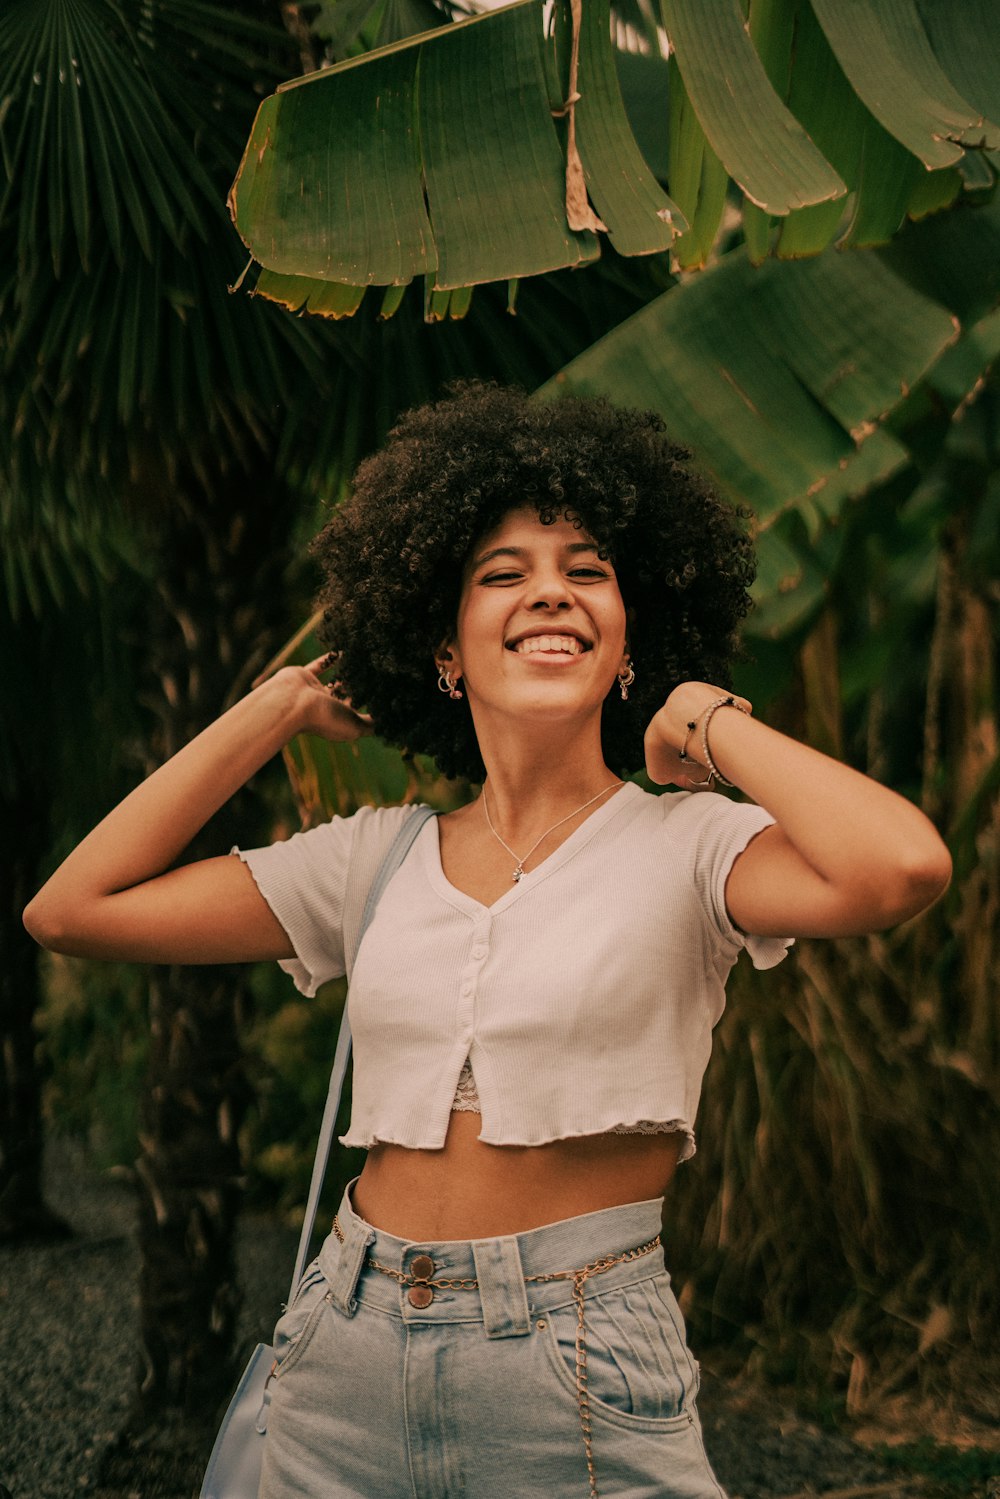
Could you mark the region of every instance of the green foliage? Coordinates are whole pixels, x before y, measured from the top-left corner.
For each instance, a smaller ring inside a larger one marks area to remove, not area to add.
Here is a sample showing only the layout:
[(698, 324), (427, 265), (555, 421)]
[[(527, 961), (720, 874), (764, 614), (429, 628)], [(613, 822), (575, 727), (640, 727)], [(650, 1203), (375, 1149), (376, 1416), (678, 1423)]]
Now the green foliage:
[[(557, 63), (543, 48), (540, 7), (531, 0), (379, 49), (366, 59), (315, 72), (285, 86), (262, 103), (232, 191), (234, 221), (265, 273), (255, 287), (260, 294), (330, 316), (351, 316), (366, 285), (393, 286), (424, 275), (432, 292), (549, 271), (595, 259), (598, 244), (583, 219), (567, 223), (564, 208), (564, 160), (552, 116), (546, 75)], [(606, 0), (595, 0), (585, 13), (580, 56), (600, 86), (603, 108), (577, 111), (578, 144), (589, 192), (620, 254), (648, 254), (668, 247), (682, 223), (633, 143), (608, 45)], [(352, 129), (331, 135), (326, 126), (331, 114), (352, 121)]]
[[(871, 488), (907, 462), (907, 448), (894, 433), (913, 428), (912, 402), (927, 384), (938, 406), (935, 431), (995, 359), (993, 324), (985, 327), (1000, 297), (1000, 207), (993, 205), (962, 209), (908, 229), (887, 252), (872, 256), (828, 251), (810, 260), (791, 263), (771, 261), (755, 268), (742, 248), (730, 251), (699, 275), (669, 289), (576, 358), (540, 391), (540, 395), (611, 393), (621, 404), (656, 408), (675, 437), (689, 444), (710, 474), (734, 499), (750, 504), (764, 528), (792, 504), (810, 529), (838, 511), (844, 500)], [(760, 597), (782, 611), (780, 628), (787, 628), (788, 590), (780, 581), (787, 573), (780, 560), (768, 558), (771, 536), (766, 530), (761, 545), (767, 574)]]
[(324, 43), (325, 61), (340, 61), (436, 28), (472, 13), (460, 3), (437, 4), (435, 0), (322, 0), (310, 24), (312, 33)]
[(54, 1135), (66, 1135), (86, 1141), (91, 1158), (98, 1167), (133, 1165), (138, 1151), (139, 1103), (149, 1050), (144, 972), (118, 964), (94, 964), (53, 956), (49, 958), (44, 1003), (37, 1020), (49, 1080), (45, 1092), (46, 1128)]
[(106, 0), (14, 0), (0, 15), (0, 495), (5, 532), (5, 570), (12, 613), (26, 602), (37, 616), (45, 598), (106, 577), (143, 521), (168, 515), (181, 470), (204, 472), (222, 450), (233, 466), (258, 451), (274, 418), (275, 391), (302, 379), (312, 389), (323, 371), (308, 331), (281, 319), (268, 319), (226, 293), (241, 264), (222, 202), (230, 166), (259, 92), (290, 66), (294, 52), (285, 30), (248, 21), (228, 7), (197, 0), (153, 0), (138, 11)]
[[(888, 1392), (916, 1389), (989, 1416), (989, 1391), (963, 1379), (956, 1390), (948, 1369), (974, 1354), (989, 1368), (993, 1327), (1000, 1308), (1000, 1211), (987, 1186), (1000, 1139), (989, 1101), (989, 1058), (970, 1048), (974, 1008), (948, 1000), (953, 1013), (945, 1018), (934, 990), (954, 993), (954, 953), (921, 954), (927, 969), (919, 976), (918, 944), (897, 937), (823, 946), (803, 942), (783, 972), (760, 978), (744, 969), (730, 982), (728, 1014), (719, 1028), (699, 1119), (702, 1158), (670, 1188), (671, 1253), (697, 1340), (738, 1350), (751, 1369), (774, 1379), (837, 1390), (852, 1413), (875, 1408)], [(940, 1337), (922, 1344), (939, 1307)]]
[(844, 183), (776, 93), (760, 56), (761, 34), (753, 38), (738, 0), (659, 0), (664, 25), (693, 108), (712, 149), (752, 203), (775, 214), (786, 215), (791, 209), (841, 198), (847, 190)]
[[(315, 22), (331, 57), (348, 59), (293, 81), (262, 104), (232, 192), (240, 234), (265, 273), (260, 291), (289, 305), (350, 317), (362, 299), (344, 289), (398, 285), (424, 274), (433, 316), (435, 293), (597, 258), (605, 236), (622, 254), (644, 254), (672, 243), (679, 268), (705, 265), (716, 246), (730, 181), (755, 262), (772, 254), (793, 259), (838, 244), (885, 244), (908, 215), (915, 219), (953, 203), (964, 192), (976, 200), (990, 195), (1000, 146), (1000, 23), (982, 0), (955, 0), (947, 7), (912, 0), (664, 0), (615, 8), (658, 63), (662, 34), (670, 40), (669, 90), (663, 69), (631, 70), (631, 105), (623, 110), (605, 0), (587, 0), (579, 13), (579, 74), (571, 114), (565, 44), (569, 6), (559, 4), (544, 34), (540, 7), (521, 0), (445, 27), (431, 4), (324, 3)], [(628, 120), (670, 116), (666, 199), (645, 167)]]
[(945, 1408), (995, 1416), (994, 1330), (1000, 1311), (1000, 1205), (991, 1187), (1000, 1138), (995, 1102), (1000, 1056), (995, 1000), (998, 755), (996, 581), (1000, 574), (1000, 530), (996, 525), (999, 390), (994, 377), (932, 443), (922, 402), (909, 415), (921, 428), (919, 460), (809, 533), (800, 520), (786, 534), (803, 564), (804, 610), (787, 616), (779, 647), (754, 637), (759, 660), (742, 668), (738, 686), (769, 719), (922, 801), (949, 838), (956, 864), (953, 888), (931, 913), (888, 934), (826, 943), (800, 942), (783, 968), (761, 976), (740, 964), (733, 976), (699, 1118), (700, 1156), (670, 1188), (673, 1252), (696, 1337), (738, 1349), (750, 1367), (772, 1378), (836, 1392), (849, 1412), (876, 1411), (888, 1395), (916, 1392)]
[[(587, 396), (613, 389), (621, 403), (659, 409), (675, 437), (693, 447), (702, 463), (730, 495), (752, 505), (763, 524), (785, 507), (821, 490), (830, 475), (851, 458), (869, 423), (899, 399), (900, 388), (915, 383), (954, 338), (953, 319), (941, 306), (914, 296), (913, 290), (874, 261), (829, 253), (816, 260), (788, 265), (771, 262), (755, 270), (741, 251), (734, 251), (705, 272), (666, 293), (563, 369), (542, 393), (553, 396), (564, 390)], [(884, 455), (890, 463), (899, 463), (899, 449)]]

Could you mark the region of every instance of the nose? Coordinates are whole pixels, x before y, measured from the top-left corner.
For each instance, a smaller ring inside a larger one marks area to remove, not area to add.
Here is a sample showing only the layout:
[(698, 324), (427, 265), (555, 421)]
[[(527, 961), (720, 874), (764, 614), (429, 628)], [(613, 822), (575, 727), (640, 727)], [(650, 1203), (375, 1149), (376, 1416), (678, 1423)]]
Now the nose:
[(573, 597), (567, 581), (559, 569), (539, 571), (533, 580), (528, 608), (539, 612), (549, 609), (568, 609), (572, 607)]

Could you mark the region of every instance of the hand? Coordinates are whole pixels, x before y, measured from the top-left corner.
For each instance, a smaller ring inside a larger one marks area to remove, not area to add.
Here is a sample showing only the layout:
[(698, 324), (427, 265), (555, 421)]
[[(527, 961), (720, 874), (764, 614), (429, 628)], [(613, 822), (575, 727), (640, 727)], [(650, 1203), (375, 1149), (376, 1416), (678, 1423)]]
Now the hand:
[(334, 664), (335, 658), (330, 653), (303, 666), (287, 666), (278, 671), (272, 681), (280, 680), (290, 689), (301, 694), (303, 720), (300, 731), (315, 734), (332, 742), (349, 742), (375, 733), (372, 717), (354, 710), (348, 698), (340, 694), (340, 682), (325, 684), (319, 678)]
[[(675, 784), (687, 790), (709, 789), (709, 770), (703, 765), (700, 726), (689, 733), (689, 724), (697, 721), (714, 701), (731, 695), (738, 706), (752, 714), (752, 705), (748, 700), (731, 693), (726, 689), (703, 682), (684, 682), (672, 691), (663, 706), (651, 720), (644, 737), (646, 770), (650, 780), (657, 784)], [(686, 737), (688, 758), (682, 761), (679, 754)]]

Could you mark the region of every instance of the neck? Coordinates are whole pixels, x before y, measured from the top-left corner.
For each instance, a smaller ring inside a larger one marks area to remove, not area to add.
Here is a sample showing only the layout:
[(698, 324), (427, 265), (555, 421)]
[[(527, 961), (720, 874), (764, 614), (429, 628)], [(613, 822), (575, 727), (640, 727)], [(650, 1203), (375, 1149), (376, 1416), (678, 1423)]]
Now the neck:
[(538, 831), (561, 816), (569, 814), (605, 789), (618, 785), (620, 778), (608, 768), (601, 753), (599, 732), (562, 735), (548, 730), (537, 735), (521, 733), (504, 737), (496, 748), (480, 744), (487, 771), (486, 785), (491, 818), (504, 836), (511, 839)]

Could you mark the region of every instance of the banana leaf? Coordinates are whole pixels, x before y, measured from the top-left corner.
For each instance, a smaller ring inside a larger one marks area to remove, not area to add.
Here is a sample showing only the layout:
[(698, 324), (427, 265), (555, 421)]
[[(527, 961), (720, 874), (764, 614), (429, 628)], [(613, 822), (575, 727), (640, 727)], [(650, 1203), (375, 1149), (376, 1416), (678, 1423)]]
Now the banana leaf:
[[(425, 274), (432, 294), (582, 264), (600, 254), (595, 233), (570, 230), (565, 213), (566, 160), (550, 99), (554, 42), (544, 36), (540, 0), (520, 2), (387, 47), (287, 84), (261, 105), (229, 200), (234, 221), (252, 255), (268, 273), (341, 286), (395, 286)], [(606, 0), (588, 6), (581, 29), (580, 99), (575, 105), (580, 154), (588, 190), (613, 240), (627, 254), (653, 253), (668, 246), (685, 223), (644, 162), (632, 136), (614, 67)], [(333, 298), (346, 306), (350, 295), (317, 293), (298, 300), (309, 308)], [(256, 291), (269, 296), (275, 285), (264, 276)], [(282, 283), (280, 301), (301, 291)]]
[[(237, 225), (256, 260), (271, 273), (340, 287), (404, 284), (419, 273), (430, 277), (429, 316), (456, 315), (437, 293), (583, 263), (598, 256), (603, 228), (623, 254), (652, 253), (670, 243), (679, 269), (705, 265), (716, 251), (730, 179), (742, 190), (744, 231), (751, 258), (814, 256), (833, 240), (865, 246), (886, 243), (905, 220), (938, 211), (964, 194), (989, 196), (996, 176), (985, 154), (1000, 146), (1000, 12), (986, 0), (848, 0), (659, 0), (660, 17), (671, 44), (669, 88), (659, 56), (617, 70), (628, 79), (628, 112), (621, 103), (606, 0), (581, 0), (579, 93), (574, 120), (592, 213), (571, 230), (564, 205), (569, 130), (560, 122), (567, 75), (557, 56), (569, 0), (557, 0), (554, 25), (543, 37), (537, 0), (520, 1), (368, 54), (284, 87), (262, 106), (231, 198)], [(344, 317), (361, 299), (344, 290), (294, 292), (265, 280), (284, 304)], [(627, 121), (637, 119), (656, 168), (647, 172)], [(647, 45), (657, 36), (641, 6), (636, 29)], [(669, 201), (657, 187), (667, 153)]]
[(812, 260), (752, 266), (745, 250), (737, 250), (653, 302), (568, 365), (542, 392), (611, 393), (617, 402), (660, 410), (673, 437), (690, 446), (727, 493), (751, 505), (762, 522), (821, 489), (900, 399), (902, 391), (917, 383), (958, 335), (953, 314), (894, 275), (874, 254), (825, 254)]

